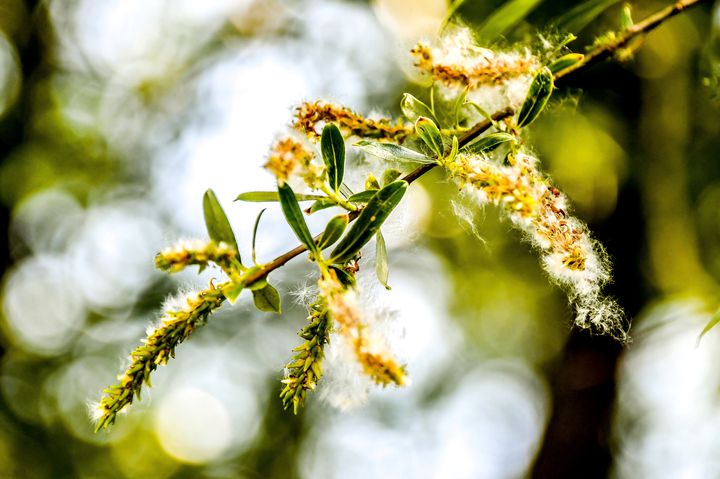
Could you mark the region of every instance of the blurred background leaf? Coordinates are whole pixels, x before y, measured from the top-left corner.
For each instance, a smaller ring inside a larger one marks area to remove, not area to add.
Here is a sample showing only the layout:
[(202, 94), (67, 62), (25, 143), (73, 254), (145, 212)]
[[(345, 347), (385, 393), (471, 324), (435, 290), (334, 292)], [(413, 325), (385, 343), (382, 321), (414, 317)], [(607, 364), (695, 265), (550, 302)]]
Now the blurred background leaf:
[[(568, 329), (572, 312), (560, 290), (549, 284), (529, 247), (493, 208), (479, 211), (436, 171), (411, 187), (383, 230), (393, 290), (367, 288), (367, 302), (399, 342), (391, 345), (409, 365), (410, 389), (373, 391), (365, 406), (345, 413), (332, 408), (354, 390), (340, 371), (329, 369), (324, 383), (298, 417), (281, 409), (278, 381), (305, 319), (313, 288), (300, 261), (274, 273), (273, 283), (283, 296), (283, 317), (257, 313), (247, 293), (179, 348), (177, 359), (157, 372), (152, 390), (107, 434), (95, 435), (86, 408), (122, 367), (125, 356), (154, 321), (166, 294), (206, 285), (219, 271), (183, 272), (170, 278), (152, 270), (154, 253), (179, 237), (206, 237), (201, 200), (206, 188), (216, 191), (238, 236), (243, 257), (251, 255), (251, 229), (259, 211), (267, 206), (256, 244), (258, 258), (271, 258), (295, 245), (277, 204), (226, 201), (245, 191), (275, 191), (274, 179), (261, 168), (269, 145), (290, 120), (293, 106), (308, 98), (330, 98), (362, 112), (380, 111), (399, 118), (402, 92), (426, 99), (426, 89), (410, 71), (407, 49), (419, 36), (433, 37), (449, 13), (445, 0), (271, 1), (8, 0), (0, 2), (0, 215), (4, 228), (0, 322), (0, 478), (460, 477), (719, 477), (717, 433), (720, 339), (713, 328), (696, 348), (697, 338), (717, 308), (720, 259), (720, 115), (718, 109), (718, 10), (699, 9), (680, 16), (651, 34), (632, 62), (603, 64), (565, 81), (531, 129), (529, 141), (551, 176), (614, 259), (616, 280), (611, 290), (634, 321), (632, 349)], [(563, 40), (557, 17), (574, 15), (572, 51), (581, 52), (603, 32), (619, 27), (620, 2), (534, 1), (455, 1), (453, 20), (485, 30), (500, 45), (528, 45), (540, 56)], [(344, 180), (353, 191), (363, 191), (365, 168), (382, 164), (349, 148)], [(376, 281), (372, 241), (360, 264), (361, 285)], [(311, 232), (319, 232), (336, 212), (328, 208), (306, 218)], [(650, 0), (632, 5), (635, 20), (668, 3)]]

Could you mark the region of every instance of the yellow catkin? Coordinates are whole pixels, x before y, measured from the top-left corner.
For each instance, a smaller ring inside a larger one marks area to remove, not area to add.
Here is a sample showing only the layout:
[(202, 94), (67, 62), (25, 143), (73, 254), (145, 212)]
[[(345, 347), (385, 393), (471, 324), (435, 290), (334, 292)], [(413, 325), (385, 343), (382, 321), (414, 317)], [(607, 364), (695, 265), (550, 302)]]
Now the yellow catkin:
[(549, 182), (536, 168), (533, 159), (522, 154), (513, 166), (502, 166), (478, 157), (470, 157), (461, 155), (455, 164), (450, 166), (451, 172), (464, 183), (468, 184), (482, 192), (486, 201), (503, 206), (509, 215), (517, 222), (525, 225), (526, 229), (531, 230), (537, 244), (546, 252), (562, 255), (562, 263), (571, 270), (584, 270), (588, 254), (593, 253), (582, 246), (582, 240), (588, 231), (580, 222), (570, 218), (566, 212), (565, 199), (558, 189), (552, 186)]
[(571, 299), (575, 303), (577, 311), (576, 324), (626, 340), (626, 322), (621, 309), (613, 300), (602, 295), (602, 288), (610, 279), (610, 268), (607, 256), (601, 246), (591, 238), (587, 227), (579, 220), (568, 214), (565, 196), (537, 169), (537, 159), (519, 152), (515, 157), (509, 157), (509, 164), (501, 165), (485, 157), (472, 155), (459, 155), (454, 162), (446, 165), (449, 172), (462, 186), (475, 192), (481, 203), (489, 203), (501, 206), (513, 223), (525, 232), (536, 247), (542, 251), (544, 268), (553, 279), (567, 288)]
[(308, 318), (309, 323), (298, 333), (305, 341), (293, 350), (295, 353), (292, 359), (286, 366), (286, 374), (281, 382), (283, 386), (280, 395), (285, 408), (292, 406), (294, 413), (297, 414), (299, 407), (303, 405), (308, 391), (314, 391), (323, 373), (324, 347), (329, 341), (329, 333), (331, 326), (327, 311), (323, 309), (322, 302), (311, 306), (310, 314)]
[(298, 168), (307, 168), (311, 163), (313, 156), (311, 152), (307, 150), (303, 144), (295, 138), (289, 136), (279, 140), (272, 146), (271, 151), (265, 166), (277, 179), (281, 183), (285, 183)]
[(188, 295), (180, 308), (166, 311), (159, 327), (148, 331), (148, 337), (143, 340), (144, 344), (136, 348), (130, 355), (131, 363), (126, 370), (119, 378), (119, 383), (103, 390), (105, 394), (95, 407), (93, 413), (97, 422), (96, 429), (105, 428), (114, 423), (118, 413), (133, 402), (135, 396), (139, 396), (144, 384), (150, 385), (150, 375), (159, 365), (163, 365), (174, 356), (175, 348), (192, 334), (196, 328), (204, 323), (211, 312), (220, 307), (225, 299), (221, 291), (224, 285), (215, 286), (211, 284), (209, 288), (194, 294)]
[(369, 376), (378, 384), (383, 386), (387, 386), (391, 384), (402, 386), (406, 384), (406, 372), (404, 367), (400, 365), (386, 352), (375, 344), (367, 338), (365, 332), (361, 329), (354, 342), (355, 353), (365, 373)]
[(188, 266), (197, 265), (202, 269), (208, 266), (209, 263), (214, 263), (226, 270), (231, 268), (233, 263), (237, 259), (238, 253), (226, 243), (217, 243), (213, 241), (197, 240), (190, 241), (182, 241), (175, 245), (164, 249), (155, 257), (155, 264), (158, 269), (172, 273), (178, 272)]
[(432, 48), (429, 44), (421, 42), (411, 49), (411, 53), (414, 57), (416, 67), (430, 75), (434, 79), (447, 86), (454, 87), (475, 89), (482, 85), (499, 85), (519, 76), (528, 75), (538, 67), (538, 62), (533, 56), (516, 53), (503, 53), (471, 46), (457, 42), (449, 42), (441, 48)]
[(342, 285), (332, 271), (323, 276), (319, 282), (320, 293), (326, 303), (329, 314), (337, 328), (337, 332), (345, 338), (352, 347), (355, 357), (365, 373), (378, 385), (386, 386), (392, 384), (403, 386), (406, 382), (406, 375), (405, 368), (399, 364), (386, 350), (383, 344), (370, 335), (362, 319), (357, 303), (355, 291)]
[(400, 122), (394, 123), (388, 119), (368, 119), (346, 107), (321, 101), (303, 103), (297, 109), (294, 127), (308, 135), (313, 140), (319, 139), (320, 133), (317, 128), (319, 123), (335, 123), (346, 136), (356, 136), (364, 138), (386, 139), (401, 143), (409, 136), (414, 134), (413, 125), (405, 125)]

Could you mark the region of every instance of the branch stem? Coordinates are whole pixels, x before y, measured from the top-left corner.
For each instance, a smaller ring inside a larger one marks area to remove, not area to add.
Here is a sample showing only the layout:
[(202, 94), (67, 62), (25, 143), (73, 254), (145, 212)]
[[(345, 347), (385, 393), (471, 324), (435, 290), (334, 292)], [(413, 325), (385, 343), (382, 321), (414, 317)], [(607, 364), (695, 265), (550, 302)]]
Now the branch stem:
[[(586, 55), (583, 60), (572, 66), (556, 73), (554, 77), (555, 81), (589, 66), (609, 57), (619, 49), (623, 48), (634, 38), (648, 33), (669, 19), (686, 10), (704, 3), (708, 3), (711, 0), (681, 0), (656, 12), (626, 30), (612, 42), (601, 45)], [(265, 278), (268, 274), (284, 265), (307, 250), (304, 245), (299, 245), (265, 264), (259, 269), (248, 274), (244, 279), (245, 284), (249, 285), (261, 279)], [(511, 116), (515, 113), (511, 108), (507, 107), (491, 115), (493, 122), (486, 118), (467, 131), (458, 139), (459, 147), (464, 146), (494, 125), (493, 121), (499, 121)], [(428, 164), (420, 166), (402, 178), (405, 182), (412, 183), (436, 167), (436, 164)], [(360, 211), (350, 211), (349, 216), (349, 221), (355, 221)], [(320, 234), (315, 239), (319, 239)]]
[(623, 32), (612, 41), (597, 47), (597, 48), (584, 56), (583, 60), (555, 74), (556, 81), (570, 74), (606, 59), (625, 46), (637, 36), (644, 35), (650, 32), (669, 19), (686, 10), (704, 3), (708, 3), (711, 0), (680, 0), (652, 14), (641, 21), (633, 25)]

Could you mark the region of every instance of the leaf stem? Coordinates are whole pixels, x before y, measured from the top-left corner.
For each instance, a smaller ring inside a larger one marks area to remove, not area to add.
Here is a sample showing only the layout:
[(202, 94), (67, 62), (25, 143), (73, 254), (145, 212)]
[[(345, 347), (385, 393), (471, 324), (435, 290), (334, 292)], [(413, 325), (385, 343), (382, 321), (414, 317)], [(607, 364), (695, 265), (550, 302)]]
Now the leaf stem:
[(339, 206), (351, 212), (357, 211), (358, 207), (352, 204), (345, 200), (338, 194), (334, 191), (327, 185), (323, 183), (321, 189), (327, 196)]

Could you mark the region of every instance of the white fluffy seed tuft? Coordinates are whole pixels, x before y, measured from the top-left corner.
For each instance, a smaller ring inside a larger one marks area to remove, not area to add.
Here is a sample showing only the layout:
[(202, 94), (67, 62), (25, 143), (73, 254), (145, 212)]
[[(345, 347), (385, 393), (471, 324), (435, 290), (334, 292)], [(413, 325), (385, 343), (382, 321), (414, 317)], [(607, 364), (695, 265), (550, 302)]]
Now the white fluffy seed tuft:
[(509, 162), (509, 166), (503, 166), (483, 156), (459, 156), (456, 162), (448, 167), (455, 179), (463, 186), (466, 193), (474, 197), (479, 204), (484, 205), (489, 203), (499, 205), (515, 226), (522, 231), (530, 243), (540, 251), (542, 264), (551, 279), (565, 289), (576, 308), (575, 325), (627, 341), (627, 322), (621, 309), (615, 301), (602, 295), (603, 288), (611, 279), (610, 261), (603, 247), (591, 237), (585, 223), (569, 215), (567, 198), (538, 170), (539, 161), (534, 157), (524, 153), (517, 153)]

